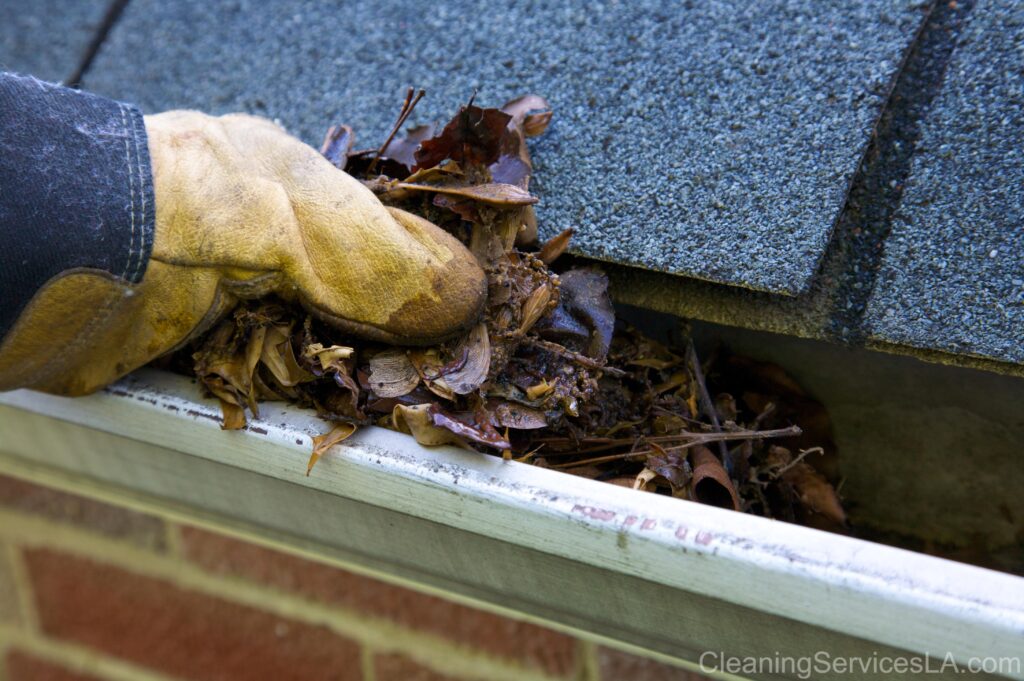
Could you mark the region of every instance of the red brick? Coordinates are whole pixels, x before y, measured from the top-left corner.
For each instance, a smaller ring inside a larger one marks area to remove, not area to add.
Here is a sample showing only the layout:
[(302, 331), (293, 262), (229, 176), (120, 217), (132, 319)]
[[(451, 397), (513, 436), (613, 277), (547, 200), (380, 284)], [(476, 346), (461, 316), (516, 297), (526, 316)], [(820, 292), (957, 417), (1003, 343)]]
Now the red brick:
[(183, 550), (187, 558), (208, 570), (221, 574), (237, 576), (263, 585), (297, 594), (319, 603), (357, 611), (378, 617), (477, 649), (494, 656), (555, 675), (569, 676), (576, 670), (576, 639), (542, 627), (502, 617), (331, 567), (191, 527), (183, 527), (182, 532)]
[(6, 663), (7, 681), (102, 681), (99, 677), (75, 672), (56, 664), (17, 650), (10, 650), (6, 657)]
[(690, 671), (619, 651), (602, 647), (598, 649), (599, 677), (600, 681), (710, 681), (707, 677)]
[(164, 549), (165, 533), (163, 521), (159, 518), (25, 481), (20, 479), (0, 475), (0, 505), (13, 510), (84, 528), (115, 539), (124, 540), (141, 547), (160, 550)]
[(398, 654), (376, 655), (374, 661), (374, 678), (378, 681), (461, 681), (457, 678), (439, 673), (428, 668), (403, 655)]
[(358, 681), (361, 677), (359, 645), (323, 627), (285, 619), (274, 614), (176, 586), (171, 583), (48, 549), (33, 549), (25, 552), (26, 565), (34, 588), (41, 631), (52, 637), (67, 640), (174, 676), (201, 681), (223, 681), (239, 679), (250, 681), (284, 681), (314, 679), (338, 681)]
[(6, 544), (0, 541), (0, 623), (15, 623), (20, 620), (18, 603), (17, 588), (14, 581), (12, 568), (9, 558), (9, 552)]

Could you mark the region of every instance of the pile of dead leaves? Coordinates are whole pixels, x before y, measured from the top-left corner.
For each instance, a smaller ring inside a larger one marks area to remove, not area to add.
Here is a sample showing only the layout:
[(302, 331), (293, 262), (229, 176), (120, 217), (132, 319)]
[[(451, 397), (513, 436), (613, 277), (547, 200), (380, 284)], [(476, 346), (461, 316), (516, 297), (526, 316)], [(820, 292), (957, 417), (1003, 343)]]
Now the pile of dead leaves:
[(515, 99), (499, 109), (465, 105), (445, 127), (421, 126), (396, 137), (419, 98), (410, 92), (392, 134), (379, 149), (354, 150), (352, 129), (337, 125), (328, 132), (322, 152), (334, 164), (366, 183), (384, 203), (418, 214), (458, 236), (476, 257), (489, 278), (485, 317), (467, 336), (432, 348), (399, 348), (354, 340), (308, 316), (300, 307), (273, 300), (245, 304), (179, 357), (222, 404), (225, 429), (245, 426), (245, 409), (257, 416), (261, 400), (284, 400), (314, 409), (336, 427), (315, 441), (310, 470), (322, 454), (363, 425), (375, 424), (408, 433), (424, 445), (452, 444), (657, 493), (836, 530), (845, 527), (845, 515), (830, 481), (836, 478), (827, 414), (779, 369), (722, 354), (702, 368), (690, 341), (670, 349), (617, 322), (604, 273), (586, 267), (558, 271), (551, 266), (568, 247), (568, 231), (533, 249), (537, 231), (529, 186), (532, 170), (525, 139), (543, 133), (553, 116), (545, 100), (533, 95)]

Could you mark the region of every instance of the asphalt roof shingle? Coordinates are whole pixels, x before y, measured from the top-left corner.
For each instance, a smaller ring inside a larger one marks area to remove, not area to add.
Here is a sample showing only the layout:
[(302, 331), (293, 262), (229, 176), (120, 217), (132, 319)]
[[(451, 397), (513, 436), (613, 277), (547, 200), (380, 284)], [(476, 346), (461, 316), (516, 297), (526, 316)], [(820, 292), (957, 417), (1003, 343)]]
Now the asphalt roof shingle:
[(60, 82), (74, 74), (96, 32), (103, 22), (109, 0), (76, 0), (72, 3), (61, 0), (34, 0), (30, 3), (0, 1), (0, 71), (9, 71), (32, 75), (40, 79)]
[[(338, 8), (307, 0), (274, 3), (132, 0), (84, 79), (86, 88), (141, 104), (147, 112), (189, 106), (214, 113), (242, 110), (276, 118), (305, 140), (317, 145), (327, 122), (354, 124), (362, 146), (374, 145), (386, 134), (407, 84), (429, 90), (414, 119), (441, 120), (479, 87), (478, 101), (489, 105), (531, 90), (548, 97), (556, 111), (555, 123), (534, 145), (542, 234), (573, 226), (579, 230), (576, 246), (585, 255), (635, 267), (609, 266), (619, 300), (710, 321), (915, 353), (926, 358), (1024, 372), (1024, 168), (1020, 140), (1024, 138), (1024, 8), (986, 2), (937, 3), (902, 72), (899, 65), (931, 5), (913, 0), (678, 3), (511, 2), (488, 14), (467, 0), (445, 0), (425, 7), (409, 0), (387, 0)], [(43, 66), (9, 61), (21, 37), (0, 47), (6, 66), (56, 79), (32, 48), (17, 48)], [(17, 12), (17, 21), (46, 29), (51, 0)], [(870, 137), (893, 81), (898, 82), (874, 139)], [(57, 19), (75, 27), (73, 15), (91, 3), (78, 3)], [(68, 42), (35, 40), (43, 51)], [(864, 148), (873, 150), (858, 172)]]
[(548, 97), (556, 112), (555, 123), (535, 146), (541, 229), (544, 236), (575, 226), (575, 249), (584, 255), (740, 286), (788, 294), (804, 290), (816, 270), (884, 99), (924, 13), (921, 2), (810, 0), (665, 4), (659, 0), (613, 3), (556, 0), (502, 3), (499, 13), (469, 0), (451, 0), (424, 5), (406, 0), (354, 4), (343, 9), (308, 0), (275, 3), (133, 0), (86, 77), (88, 88), (141, 104), (147, 112), (185, 106), (220, 112), (243, 110), (275, 117), (310, 143), (318, 143), (329, 121), (353, 124), (363, 143), (376, 144), (390, 127), (406, 86), (426, 87), (429, 94), (415, 117), (425, 120), (445, 118), (477, 88), (480, 102), (495, 104), (529, 90)]
[(1024, 363), (1024, 4), (981, 1), (971, 11), (946, 74), (945, 83), (923, 127), (909, 182), (892, 231), (885, 245), (885, 255), (865, 320), (873, 342), (899, 344)]

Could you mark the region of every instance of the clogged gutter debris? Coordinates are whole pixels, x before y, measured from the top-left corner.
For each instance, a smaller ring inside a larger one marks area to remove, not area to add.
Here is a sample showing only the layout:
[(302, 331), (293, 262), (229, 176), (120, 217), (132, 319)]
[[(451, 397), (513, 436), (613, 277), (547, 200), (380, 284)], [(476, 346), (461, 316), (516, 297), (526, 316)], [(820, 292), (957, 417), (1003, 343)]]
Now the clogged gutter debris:
[(364, 425), (374, 424), (408, 433), (424, 445), (451, 444), (628, 487), (843, 532), (846, 518), (832, 482), (838, 477), (827, 414), (777, 367), (719, 353), (702, 364), (686, 334), (677, 347), (664, 346), (615, 319), (606, 276), (597, 269), (556, 267), (572, 236), (568, 230), (539, 246), (529, 185), (532, 169), (525, 139), (544, 133), (553, 115), (544, 99), (532, 95), (513, 100), (499, 109), (465, 105), (445, 127), (421, 126), (396, 137), (419, 98), (410, 91), (392, 134), (378, 150), (353, 151), (354, 132), (346, 126), (331, 127), (321, 151), (332, 163), (364, 182), (384, 202), (417, 214), (461, 237), (487, 273), (489, 288), (484, 319), (464, 337), (430, 348), (402, 348), (358, 341), (321, 323), (297, 305), (271, 300), (247, 303), (174, 359), (222, 402), (225, 429), (242, 428), (248, 411), (258, 416), (260, 400), (285, 400), (315, 410), (334, 427), (315, 440), (307, 474), (323, 454)]

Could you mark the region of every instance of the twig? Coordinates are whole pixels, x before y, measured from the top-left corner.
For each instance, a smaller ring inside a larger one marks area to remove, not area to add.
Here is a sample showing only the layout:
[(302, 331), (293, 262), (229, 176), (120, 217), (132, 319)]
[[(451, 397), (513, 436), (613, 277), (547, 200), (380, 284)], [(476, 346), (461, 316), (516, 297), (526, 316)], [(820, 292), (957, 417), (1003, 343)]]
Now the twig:
[(406, 97), (401, 110), (399, 116), (385, 141), (377, 151), (366, 172), (368, 176), (375, 168), (380, 158), (384, 153), (387, 148), (420, 100), (425, 96), (425, 90), (421, 89), (413, 98), (414, 89), (410, 87), (407, 91)]
[(813, 447), (799, 452), (798, 456), (791, 461), (774, 472), (773, 476), (777, 478), (779, 477), (802, 461), (807, 456), (812, 453), (824, 454), (824, 451), (822, 447)]
[(561, 345), (556, 343), (535, 338), (528, 338), (523, 339), (523, 343), (539, 347), (572, 360), (585, 367), (600, 370), (611, 376), (620, 377), (626, 376), (627, 372), (617, 368), (608, 366), (582, 354), (568, 349)]
[[(744, 429), (719, 433), (699, 433), (688, 431), (681, 431), (675, 434), (651, 436), (644, 436), (645, 441), (663, 443), (678, 440), (690, 440), (708, 437), (725, 440), (736, 439), (762, 439), (761, 436), (770, 437), (783, 437), (803, 434), (799, 426), (791, 426), (787, 428), (763, 431)], [(578, 444), (619, 445), (631, 444), (637, 438), (613, 438), (598, 436), (592, 436), (579, 439)], [(576, 441), (564, 436), (550, 436), (552, 437), (536, 438), (533, 442), (551, 444), (570, 444)]]
[[(697, 383), (699, 400), (702, 408), (707, 415), (715, 432), (721, 432), (722, 428), (718, 419), (717, 411), (708, 391), (693, 341), (688, 341), (686, 354)], [(728, 475), (732, 475), (731, 464), (724, 441), (719, 441), (720, 459), (727, 468)]]
[[(697, 434), (689, 434), (693, 439), (683, 444), (659, 448), (666, 452), (681, 451), (697, 445), (713, 442), (724, 442), (732, 440), (752, 440), (796, 436), (802, 433), (801, 429), (795, 425), (788, 428), (762, 431), (749, 431)], [(656, 453), (655, 449), (648, 449), (610, 455), (561, 464), (554, 465), (552, 468), (562, 469), (620, 460), (628, 460), (635, 457)]]
[(706, 424), (702, 421), (684, 416), (681, 414), (666, 408), (655, 404), (652, 408), (652, 412), (656, 412), (661, 414), (678, 418), (689, 423), (703, 427), (710, 428), (709, 424)]
[(760, 414), (758, 414), (754, 421), (753, 425), (754, 429), (758, 428), (763, 420), (773, 413), (776, 409), (775, 403), (768, 402), (763, 409)]

